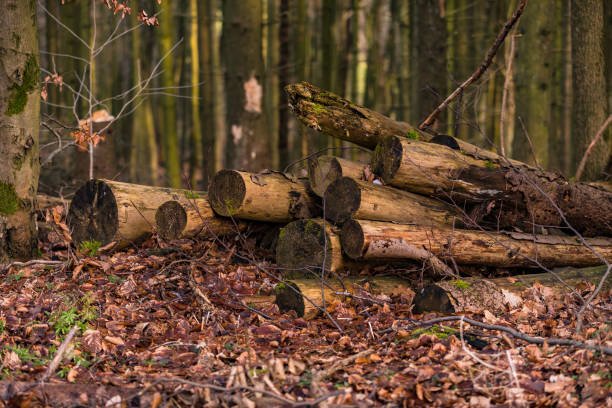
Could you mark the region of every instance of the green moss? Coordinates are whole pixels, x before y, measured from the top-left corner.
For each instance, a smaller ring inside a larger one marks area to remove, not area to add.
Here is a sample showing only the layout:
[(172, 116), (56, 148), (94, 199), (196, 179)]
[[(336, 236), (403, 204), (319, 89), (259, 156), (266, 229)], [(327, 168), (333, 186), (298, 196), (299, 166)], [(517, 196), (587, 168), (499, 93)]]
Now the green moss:
[(449, 283), (455, 286), (459, 289), (463, 289), (462, 290), (469, 288), (471, 285), (471, 283), (461, 280), (452, 280), (454, 281), (450, 281)]
[(277, 284), (274, 289), (275, 293), (278, 294), (278, 293), (286, 288), (286, 286), (284, 282), (281, 282)]
[(9, 116), (21, 113), (25, 108), (28, 98), (28, 94), (32, 91), (37, 88), (40, 73), (37, 59), (35, 55), (29, 55), (26, 61), (24, 70), (22, 76), (21, 84), (14, 83), (10, 88), (11, 92), (6, 113)]
[(286, 229), (284, 228), (282, 228), (279, 233), (279, 240), (285, 239), (284, 238), (284, 237), (286, 234)]
[(14, 185), (8, 183), (0, 182), (0, 214), (14, 214), (19, 208), (19, 199), (16, 193)]
[(225, 208), (228, 212), (228, 216), (229, 214), (230, 216), (235, 214), (237, 210), (235, 209), (231, 203), (230, 199), (226, 198), (224, 202), (225, 206)]
[(407, 132), (406, 133), (406, 137), (413, 140), (419, 140), (419, 136), (417, 132), (415, 130), (411, 130)]
[(495, 164), (488, 160), (485, 161), (485, 166), (490, 169), (494, 169), (496, 166)]
[(443, 328), (437, 326), (433, 326), (428, 329), (417, 329), (412, 332), (411, 335), (412, 338), (417, 338), (421, 335), (423, 334), (427, 334), (435, 336), (440, 339), (447, 339), (450, 333), (446, 330)]
[(327, 112), (327, 110), (323, 105), (315, 103), (312, 107), (313, 112), (317, 115), (319, 115)]
[(185, 194), (186, 198), (191, 199), (195, 199), (200, 198), (199, 194), (198, 194), (195, 192), (189, 191), (185, 191)]

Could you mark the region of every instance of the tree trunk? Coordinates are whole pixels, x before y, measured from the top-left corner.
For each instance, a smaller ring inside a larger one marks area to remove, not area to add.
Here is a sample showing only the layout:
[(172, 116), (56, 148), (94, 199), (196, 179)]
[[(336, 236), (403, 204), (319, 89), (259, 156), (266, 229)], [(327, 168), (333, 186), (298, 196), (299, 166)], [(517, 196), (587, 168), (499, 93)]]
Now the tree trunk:
[(190, 9), (189, 40), (189, 47), (191, 59), (191, 98), (190, 102), (191, 106), (191, 147), (190, 188), (197, 189), (203, 185), (202, 181), (204, 177), (203, 148), (200, 106), (200, 61), (198, 39), (198, 26), (200, 23), (197, 4), (197, 0), (190, 0), (189, 5)]
[[(604, 122), (607, 116), (607, 106), (606, 83), (604, 73), (604, 61), (602, 45), (603, 35), (603, 0), (573, 0), (571, 4), (572, 20), (572, 55), (573, 95), (573, 123), (572, 130), (574, 137), (574, 146), (577, 146), (575, 163), (579, 163), (592, 139)], [(610, 154), (610, 146), (608, 137), (603, 137), (596, 145), (589, 157), (583, 175), (584, 180), (594, 180), (599, 177), (607, 164)]]
[(270, 151), (271, 150), (266, 117), (262, 109), (265, 96), (262, 85), (264, 74), (264, 68), (262, 52), (262, 2), (258, 0), (225, 0), (223, 4), (224, 23), (223, 24), (222, 48), (225, 69), (226, 119), (228, 130), (226, 149), (226, 166), (230, 168), (238, 168), (246, 170), (259, 170), (270, 166), (271, 162)]
[[(453, 260), (458, 264), (469, 264), (502, 267), (536, 267), (535, 259), (545, 267), (568, 266), (584, 267), (603, 264), (601, 259), (576, 238), (518, 233), (497, 233), (478, 231), (396, 224), (375, 221), (351, 220), (344, 224), (341, 233), (342, 248), (350, 258), (367, 260), (376, 259), (414, 259), (415, 250), (424, 249), (443, 260)], [(608, 239), (596, 238), (586, 240), (599, 255), (608, 261), (612, 261), (612, 241)]]
[(40, 78), (36, 12), (36, 3), (31, 1), (20, 1), (0, 0), (0, 66), (0, 144), (0, 264), (12, 259), (28, 259), (36, 256), (37, 238), (35, 219), (35, 206), (40, 168), (38, 154), (39, 140)]
[(329, 223), (325, 223), (319, 219), (309, 219), (293, 221), (280, 230), (276, 252), (276, 260), (278, 265), (283, 268), (287, 268), (290, 274), (305, 275), (309, 271), (318, 275), (323, 267), (327, 271), (338, 271), (344, 266), (344, 262), (338, 234), (339, 230)]
[(533, 226), (566, 227), (563, 218), (551, 204), (550, 198), (556, 203), (569, 223), (579, 232), (587, 236), (605, 235), (612, 236), (612, 193), (583, 183), (569, 182), (561, 176), (525, 166), (519, 167), (502, 159), (496, 160), (490, 155), (473, 154), (430, 143), (425, 143), (404, 138), (391, 137), (378, 146), (372, 161), (372, 169), (388, 184), (415, 192), (460, 202), (483, 202), (473, 213), (476, 222), (481, 219), (497, 224), (502, 228), (518, 226), (532, 232)]
[(342, 177), (350, 177), (355, 179), (359, 179), (363, 178), (366, 163), (362, 162), (356, 162), (333, 156), (319, 156), (308, 160), (308, 172), (310, 187), (314, 193), (320, 197), (323, 197), (325, 191), (332, 182)]
[(304, 180), (299, 179), (294, 181), (279, 173), (263, 173), (257, 174), (231, 170), (222, 170), (216, 174), (210, 186), (209, 193), (210, 204), (216, 213), (222, 216), (269, 222), (288, 222), (298, 218), (310, 218), (318, 215), (320, 210), (317, 198), (309, 192), (308, 183)]
[(113, 242), (117, 243), (116, 248), (124, 247), (131, 243), (145, 239), (151, 234), (156, 221), (155, 216), (158, 207), (169, 200), (178, 200), (193, 193), (187, 190), (172, 189), (160, 187), (153, 187), (119, 182), (108, 180), (90, 180), (77, 191), (70, 205), (67, 218), (67, 223), (72, 232), (72, 240), (78, 245), (85, 241), (97, 241), (103, 246)]
[(243, 222), (237, 220), (235, 224), (231, 219), (216, 216), (211, 207), (206, 194), (199, 192), (197, 193), (193, 192), (174, 200), (168, 201), (159, 206), (155, 214), (155, 220), (158, 234), (165, 240), (173, 240), (181, 238), (191, 238), (197, 236), (201, 238), (215, 238), (242, 231), (247, 225)]
[[(415, 313), (435, 312), (448, 314), (465, 312), (480, 313), (487, 310), (495, 314), (506, 312), (509, 308), (513, 310), (522, 304), (521, 292), (539, 283), (560, 293), (570, 293), (569, 289), (550, 273), (542, 273), (538, 274), (520, 275), (493, 279), (467, 278), (460, 280), (438, 282), (428, 285), (417, 291), (413, 301)], [(588, 282), (596, 287), (606, 271), (607, 266), (599, 266), (590, 268), (578, 269), (566, 269), (556, 273), (567, 285), (575, 288), (583, 282)], [(612, 287), (612, 281), (608, 279), (603, 288), (602, 294)]]
[[(397, 189), (347, 177), (342, 177), (331, 183), (325, 192), (325, 217), (336, 223), (342, 223), (352, 218), (368, 220), (387, 221), (433, 226), (452, 226), (457, 218), (461, 218), (457, 210), (444, 202)], [(463, 221), (457, 224), (463, 225)]]

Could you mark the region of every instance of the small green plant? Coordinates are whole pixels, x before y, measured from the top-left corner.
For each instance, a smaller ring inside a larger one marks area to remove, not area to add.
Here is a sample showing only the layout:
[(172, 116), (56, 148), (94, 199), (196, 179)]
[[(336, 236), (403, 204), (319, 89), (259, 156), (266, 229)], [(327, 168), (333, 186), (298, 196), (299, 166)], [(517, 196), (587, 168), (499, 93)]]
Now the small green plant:
[(83, 331), (87, 329), (87, 324), (98, 317), (98, 312), (95, 306), (92, 305), (93, 301), (91, 292), (90, 291), (77, 302), (73, 301), (66, 302), (69, 306), (67, 309), (59, 310), (49, 314), (49, 322), (56, 334), (56, 336), (60, 338), (66, 335), (75, 325)]
[(406, 133), (406, 137), (413, 140), (419, 140), (419, 136), (417, 132), (415, 130), (411, 130), (407, 132)]
[(199, 194), (195, 193), (197, 192), (189, 191), (185, 191), (185, 194), (186, 198), (191, 199), (195, 199), (200, 198)]
[(87, 240), (80, 243), (80, 249), (83, 254), (87, 256), (94, 257), (98, 255), (98, 252), (101, 246), (101, 242), (94, 240)]
[(71, 369), (67, 366), (64, 366), (57, 371), (57, 375), (61, 378), (65, 378), (70, 370)]
[(455, 286), (459, 289), (464, 290), (470, 287), (471, 285), (471, 283), (461, 280), (452, 280), (454, 281), (450, 281), (449, 283)]
[(341, 383), (336, 383), (335, 382), (334, 387), (336, 390), (348, 387), (349, 385), (349, 383), (345, 381)]
[(107, 276), (108, 281), (112, 283), (117, 283), (121, 281), (121, 278), (119, 276), (111, 274)]
[(490, 169), (494, 169), (496, 167), (495, 164), (488, 160), (485, 161), (485, 166)]
[(414, 330), (411, 334), (411, 338), (417, 338), (421, 336), (423, 334), (427, 334), (435, 336), (440, 339), (444, 339), (448, 338), (449, 334), (448, 331), (443, 328), (437, 326), (433, 326), (428, 329), (418, 329)]
[(0, 319), (0, 335), (4, 334), (6, 326), (6, 321), (4, 319)]
[(311, 381), (312, 375), (310, 371), (307, 371), (303, 373), (300, 378), (300, 382), (297, 383), (297, 385), (302, 387), (311, 385)]
[(27, 348), (17, 345), (13, 345), (11, 346), (6, 346), (6, 349), (10, 351), (15, 352), (21, 361), (22, 363), (26, 363), (30, 362), (35, 366), (43, 365), (46, 361), (42, 358), (38, 356), (33, 353)]
[(14, 274), (11, 275), (7, 278), (8, 282), (16, 282), (20, 280), (24, 275), (24, 273), (22, 272)]

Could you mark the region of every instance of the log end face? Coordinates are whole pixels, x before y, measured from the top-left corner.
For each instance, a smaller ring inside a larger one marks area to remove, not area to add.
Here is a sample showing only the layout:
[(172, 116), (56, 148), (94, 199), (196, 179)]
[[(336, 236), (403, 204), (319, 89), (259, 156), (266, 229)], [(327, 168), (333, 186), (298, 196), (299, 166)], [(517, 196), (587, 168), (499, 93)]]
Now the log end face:
[(172, 200), (164, 203), (157, 209), (155, 216), (156, 224), (159, 235), (166, 240), (171, 240), (178, 239), (181, 235), (187, 223), (187, 215), (185, 210), (179, 202)]
[(414, 307), (413, 312), (419, 314), (429, 312), (435, 312), (447, 314), (454, 313), (455, 310), (451, 301), (446, 291), (436, 285), (428, 285), (417, 292), (413, 300)]
[(326, 237), (322, 226), (316, 220), (297, 220), (286, 225), (280, 232), (276, 252), (277, 264), (284, 268), (292, 269), (315, 268), (320, 269), (325, 258), (325, 268), (330, 269), (332, 261), (332, 252), (330, 246), (330, 240), (329, 236)]
[(342, 170), (341, 166), (336, 159), (325, 157), (318, 157), (308, 161), (308, 174), (311, 190), (320, 197), (322, 197), (330, 183), (339, 178), (342, 177)]
[(209, 199), (211, 206), (216, 213), (222, 216), (230, 217), (236, 213), (242, 205), (246, 194), (246, 187), (243, 179), (239, 172), (232, 170), (220, 170), (214, 177), (209, 188)]
[(305, 312), (305, 307), (304, 300), (298, 285), (292, 282), (286, 281), (278, 284), (275, 288), (275, 294), (276, 296), (275, 303), (278, 307), (280, 312), (283, 313), (293, 310), (297, 313), (298, 317), (303, 317)]
[(386, 138), (383, 142), (378, 144), (375, 149), (372, 159), (372, 169), (375, 174), (381, 177), (387, 182), (393, 178), (399, 169), (401, 164), (403, 149), (400, 138), (395, 136)]
[(350, 219), (360, 207), (361, 201), (361, 191), (357, 183), (352, 179), (348, 177), (342, 177), (332, 182), (325, 191), (325, 203), (326, 217), (336, 223), (342, 223)]
[(85, 241), (96, 241), (101, 243), (101, 245), (106, 245), (114, 240), (118, 229), (118, 210), (115, 197), (110, 187), (104, 182), (100, 180), (89, 180), (76, 192), (69, 209), (67, 219), (68, 225), (71, 231), (73, 242), (77, 245)]
[(460, 147), (458, 143), (454, 137), (447, 135), (441, 134), (433, 137), (429, 142), (432, 143), (443, 145), (449, 147), (454, 150), (460, 150)]
[(350, 220), (343, 225), (340, 236), (341, 245), (346, 255), (353, 259), (359, 259), (363, 255), (364, 241), (364, 237), (363, 230), (358, 221)]

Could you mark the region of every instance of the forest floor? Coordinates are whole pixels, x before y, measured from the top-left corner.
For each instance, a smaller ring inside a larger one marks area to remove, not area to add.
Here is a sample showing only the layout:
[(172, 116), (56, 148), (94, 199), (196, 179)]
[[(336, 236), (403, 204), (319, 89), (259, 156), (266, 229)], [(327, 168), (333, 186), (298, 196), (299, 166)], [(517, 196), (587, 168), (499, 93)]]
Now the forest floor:
[[(63, 266), (38, 264), (4, 270), (0, 276), (0, 406), (160, 406), (308, 406), (314, 401), (327, 406), (439, 406), (466, 407), (515, 406), (612, 407), (612, 358), (594, 349), (531, 344), (498, 331), (487, 330), (457, 321), (434, 326), (420, 324), (437, 316), (411, 313), (411, 292), (399, 292), (390, 297), (372, 295), (373, 302), (355, 299), (329, 304), (328, 309), (341, 332), (327, 316), (308, 321), (291, 314), (279, 314), (276, 305), (258, 305), (257, 312), (240, 301), (241, 296), (273, 291), (275, 269), (254, 247), (251, 239), (224, 242), (183, 240), (165, 244), (153, 239), (120, 252), (70, 255), (71, 261)], [(525, 291), (523, 307), (497, 316), (487, 313), (469, 316), (482, 322), (515, 328), (529, 335), (578, 339), (591, 344), (612, 345), (612, 300), (600, 295), (585, 314), (583, 336), (574, 335), (579, 302), (570, 296), (558, 297), (544, 287), (538, 286)], [(48, 242), (42, 242), (42, 259), (66, 259), (68, 251)], [(80, 328), (56, 364), (51, 362), (74, 325)], [(63, 226), (56, 211), (57, 228)], [(583, 295), (594, 288), (583, 287)]]

